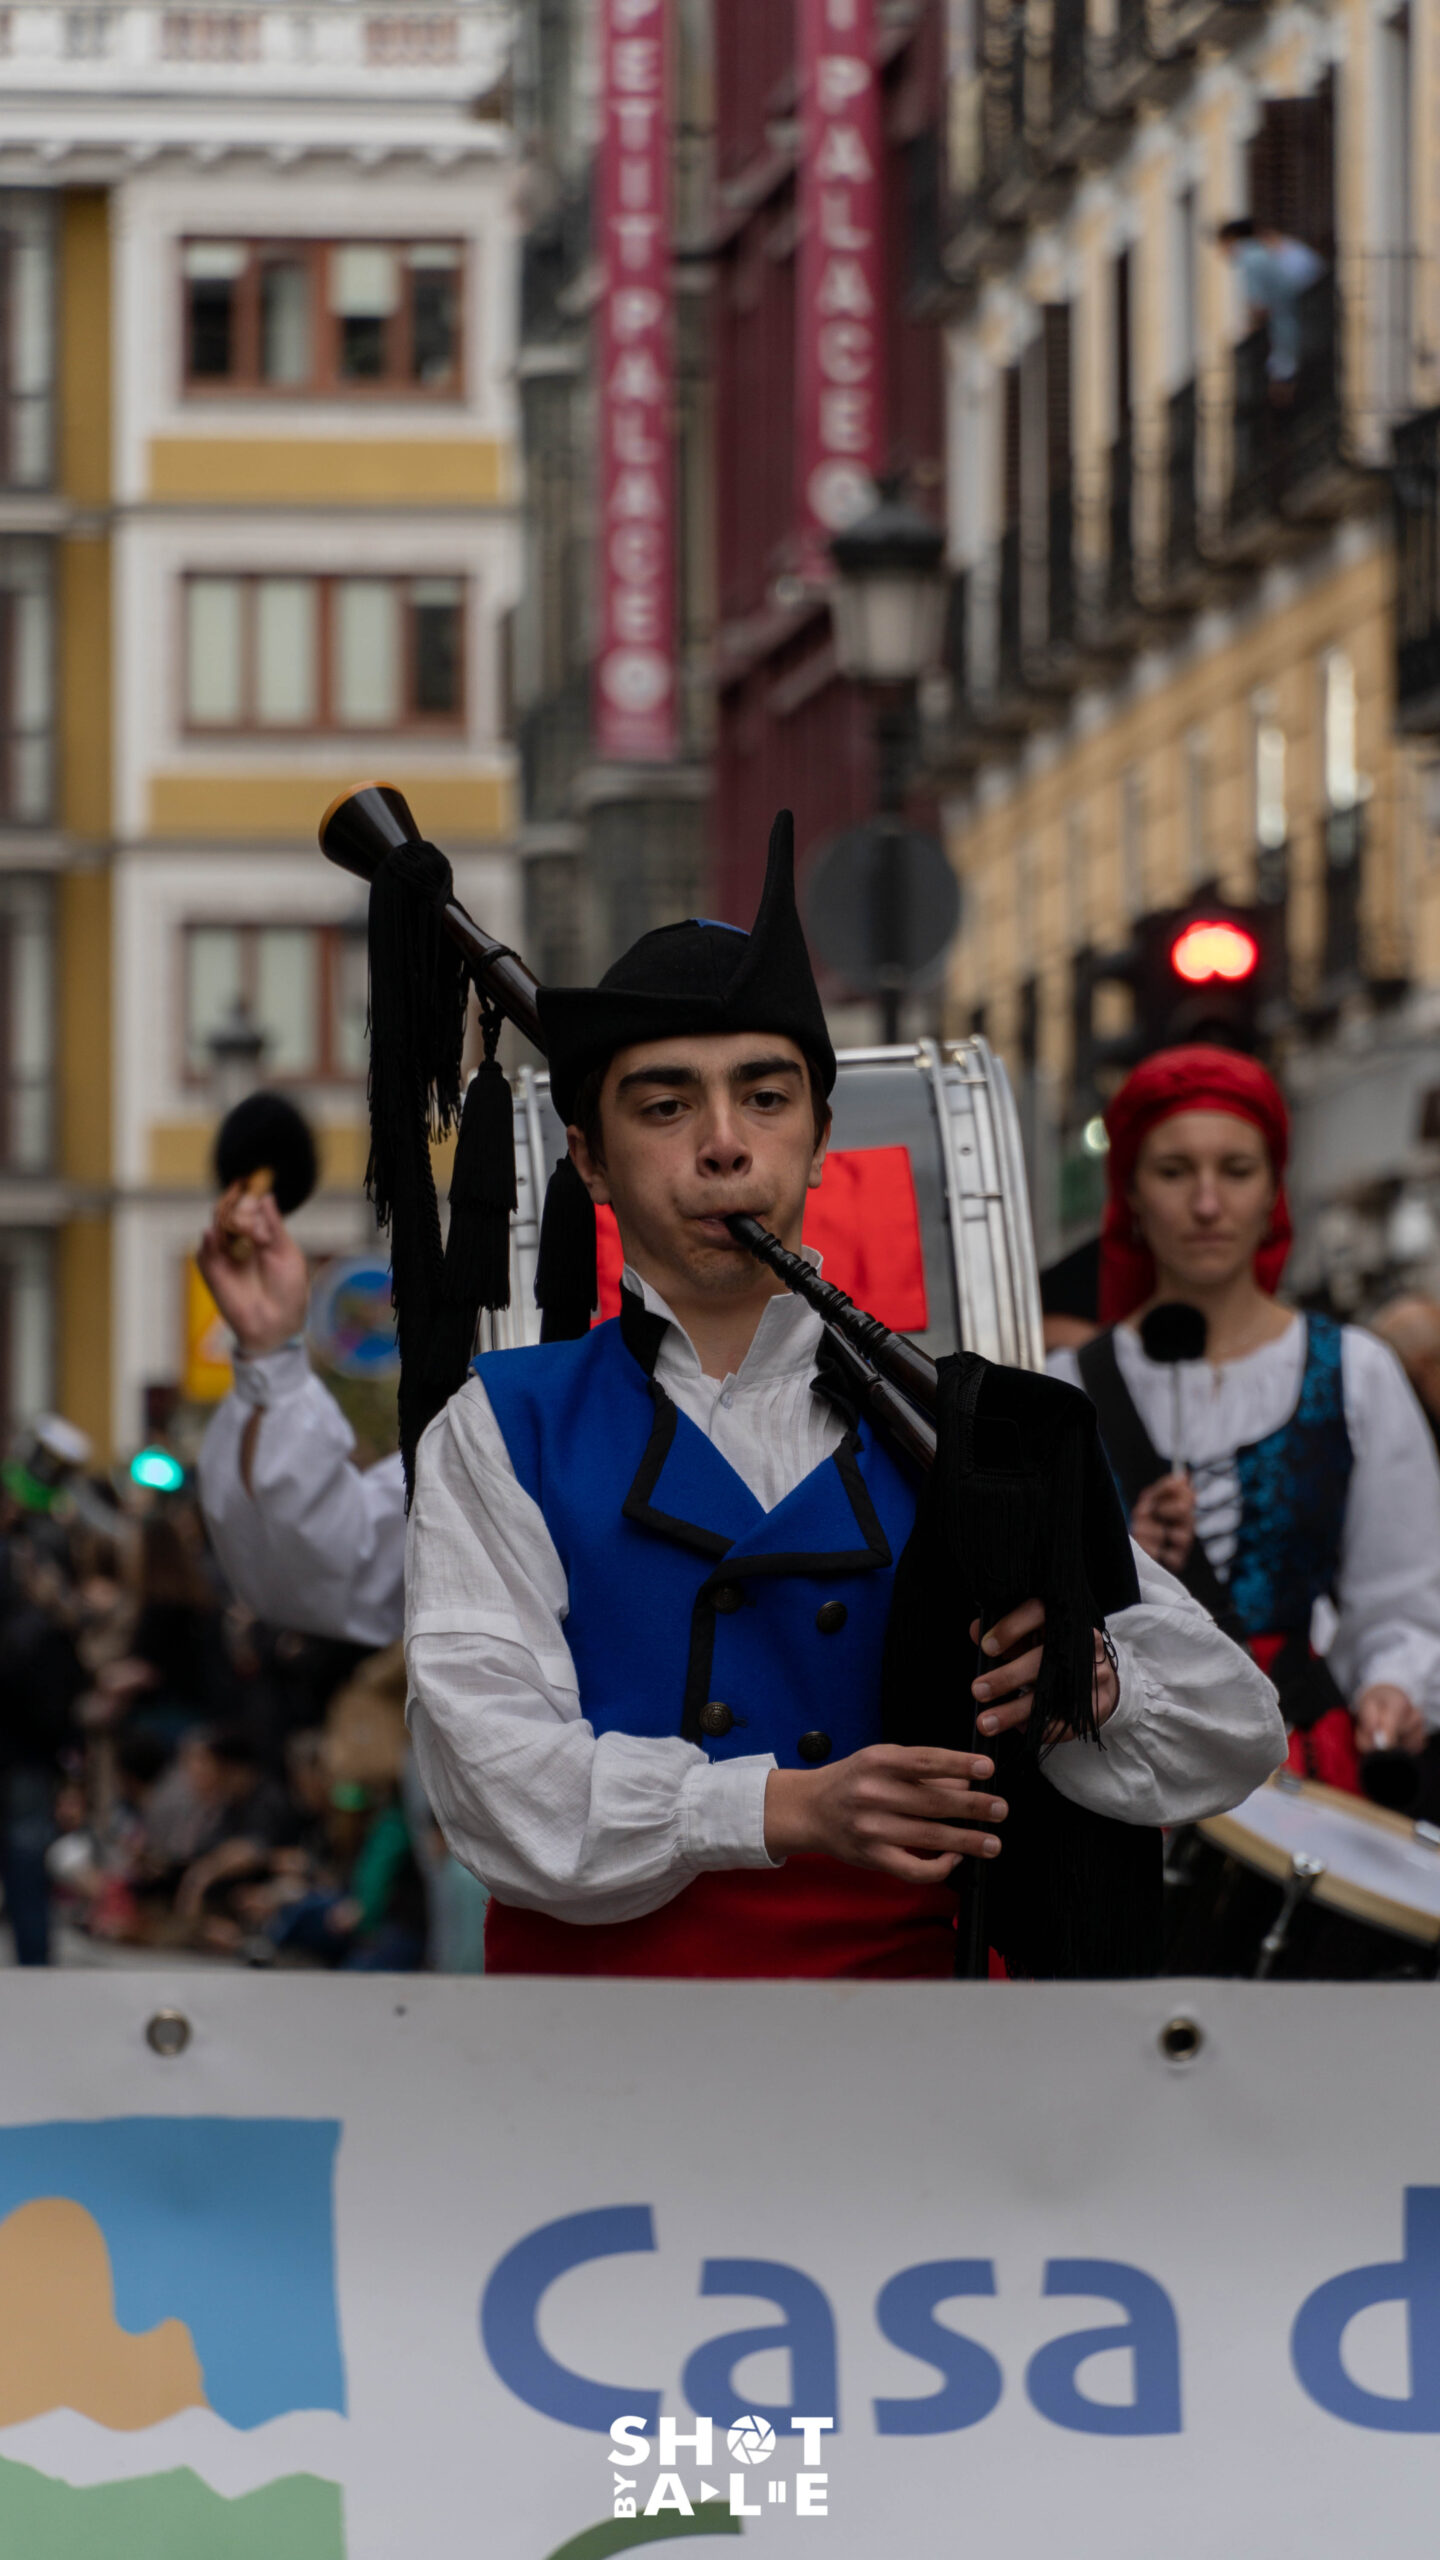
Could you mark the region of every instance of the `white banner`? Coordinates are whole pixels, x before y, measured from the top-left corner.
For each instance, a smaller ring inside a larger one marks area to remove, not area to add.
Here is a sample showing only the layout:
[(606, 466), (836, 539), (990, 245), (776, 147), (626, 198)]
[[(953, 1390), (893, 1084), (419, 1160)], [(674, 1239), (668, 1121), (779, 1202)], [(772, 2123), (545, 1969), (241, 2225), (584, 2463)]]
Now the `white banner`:
[[(1440, 2415), (1440, 2060), (1430, 1988), (1169, 1984), (1082, 1988), (256, 1979), (213, 1973), (8, 1976), (0, 1986), (0, 2551), (49, 2560), (591, 2560), (670, 2534), (741, 2537), (767, 2560), (977, 2552), (1005, 2560), (1291, 2560), (1432, 2560)], [(1197, 2020), (1204, 2043), (1187, 2065), (1165, 2058), (1161, 2030), (1176, 2011)], [(178, 2055), (152, 2051), (146, 2022), (173, 2006), (193, 2031)]]

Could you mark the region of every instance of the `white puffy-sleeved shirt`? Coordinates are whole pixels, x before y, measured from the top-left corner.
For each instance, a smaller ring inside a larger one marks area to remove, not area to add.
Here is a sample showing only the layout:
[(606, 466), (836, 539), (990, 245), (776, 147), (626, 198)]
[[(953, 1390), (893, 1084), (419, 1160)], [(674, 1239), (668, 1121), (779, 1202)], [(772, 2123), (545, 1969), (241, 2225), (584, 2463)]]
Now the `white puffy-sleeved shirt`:
[[(403, 1629), (404, 1483), (398, 1456), (362, 1472), (353, 1464), (354, 1436), (339, 1407), (311, 1370), (303, 1344), (297, 1341), (259, 1359), (235, 1359), (235, 1387), (213, 1414), (201, 1448), (197, 1474), (202, 1508), (221, 1568), (236, 1595), (272, 1626), (382, 1648), (396, 1641)], [(251, 1432), (248, 1486), (241, 1466), (247, 1431)]]
[[(706, 1868), (765, 1867), (764, 1799), (771, 1754), (714, 1762), (687, 1741), (592, 1733), (566, 1637), (568, 1595), (564, 1570), (539, 1508), (518, 1482), (481, 1380), (472, 1376), (421, 1441), (409, 1531), (406, 1632), (411, 1737), (427, 1793), (451, 1850), (506, 1902), (579, 1923), (623, 1922), (659, 1908)], [(1137, 1551), (1141, 1601), (1109, 1622), (1119, 1670), (1119, 1703), (1098, 1745), (1073, 1741), (1045, 1761), (1048, 1780), (1071, 1799), (1133, 1824), (1176, 1824), (1238, 1804), (1283, 1758), (1286, 1740), (1271, 1685), (1177, 1582)], [(662, 1300), (627, 1271), (648, 1308), (667, 1322), (654, 1377), (770, 1510), (841, 1444), (845, 1425), (813, 1388), (820, 1319), (794, 1295), (771, 1298), (740, 1369), (720, 1381), (703, 1374), (695, 1349)]]
[[(1333, 1620), (1316, 1628), (1338, 1686), (1351, 1699), (1376, 1682), (1397, 1684), (1435, 1727), (1440, 1725), (1440, 1470), (1433, 1437), (1401, 1366), (1389, 1347), (1359, 1327), (1345, 1326), (1341, 1338), (1341, 1388), (1353, 1462), (1345, 1513)], [(1233, 1559), (1241, 1517), (1236, 1451), (1280, 1429), (1298, 1404), (1307, 1346), (1305, 1318), (1297, 1315), (1278, 1338), (1242, 1358), (1218, 1364), (1201, 1361), (1165, 1366), (1148, 1360), (1134, 1327), (1121, 1323), (1113, 1335), (1120, 1375), (1157, 1450), (1169, 1458), (1175, 1446), (1177, 1385), (1179, 1450), (1194, 1479), (1199, 1534), (1222, 1580)], [(1050, 1358), (1051, 1373), (1081, 1384), (1076, 1353), (1062, 1350)]]

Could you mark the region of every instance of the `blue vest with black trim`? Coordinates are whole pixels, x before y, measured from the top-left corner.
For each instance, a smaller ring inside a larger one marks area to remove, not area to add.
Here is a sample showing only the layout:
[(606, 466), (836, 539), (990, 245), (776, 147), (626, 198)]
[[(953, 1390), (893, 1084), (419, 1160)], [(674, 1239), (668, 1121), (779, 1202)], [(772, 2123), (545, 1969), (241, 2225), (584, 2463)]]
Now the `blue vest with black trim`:
[(1305, 1315), (1306, 1353), (1299, 1398), (1289, 1419), (1260, 1441), (1239, 1447), (1235, 1459), (1241, 1497), (1241, 1520), (1228, 1585), (1230, 1602), (1248, 1635), (1305, 1632), (1316, 1598), (1333, 1596), (1338, 1575), (1353, 1456), (1343, 1403), (1342, 1327), (1331, 1318)]
[(665, 1327), (636, 1304), (579, 1340), (485, 1355), (475, 1362), (518, 1480), (539, 1506), (568, 1580), (567, 1637), (577, 1672), (582, 1711), (596, 1732), (683, 1738), (704, 1747), (715, 1761), (770, 1752), (784, 1769), (846, 1755), (880, 1740), (881, 1667), (895, 1562), (913, 1526), (917, 1487), (864, 1421), (780, 1503), (767, 1513), (729, 1463), (649, 1375)]

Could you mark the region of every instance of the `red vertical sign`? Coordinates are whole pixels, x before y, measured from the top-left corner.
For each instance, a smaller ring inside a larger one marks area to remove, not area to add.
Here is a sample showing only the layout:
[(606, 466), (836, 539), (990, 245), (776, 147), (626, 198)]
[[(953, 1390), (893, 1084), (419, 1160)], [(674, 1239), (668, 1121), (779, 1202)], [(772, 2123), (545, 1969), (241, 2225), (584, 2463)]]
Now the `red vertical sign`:
[(678, 743), (675, 649), (675, 506), (671, 431), (673, 340), (669, 229), (668, 0), (602, 0), (600, 15), (601, 131), (597, 171), (599, 246), (605, 276), (598, 328), (601, 519), (598, 650), (594, 681), (594, 742), (601, 757), (641, 761), (674, 756)]
[(799, 0), (801, 107), (798, 386), (799, 522), (808, 563), (820, 567), (828, 537), (863, 514), (874, 499), (874, 476), (882, 466), (884, 427), (883, 329), (882, 142), (879, 84), (874, 59), (874, 0)]

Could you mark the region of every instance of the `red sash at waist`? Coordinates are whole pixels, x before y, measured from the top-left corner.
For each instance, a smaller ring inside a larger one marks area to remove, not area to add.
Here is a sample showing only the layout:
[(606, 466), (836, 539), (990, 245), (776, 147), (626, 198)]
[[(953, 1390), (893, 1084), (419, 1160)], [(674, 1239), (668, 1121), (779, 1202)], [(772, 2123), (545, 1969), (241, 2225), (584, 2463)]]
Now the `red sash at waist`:
[(732, 1979), (835, 1978), (936, 1979), (953, 1974), (957, 1899), (947, 1887), (917, 1885), (820, 1856), (806, 1856), (772, 1869), (728, 1869), (703, 1873), (663, 1907), (634, 1921), (583, 1926), (491, 1900), (486, 1915), (486, 1968), (489, 1973)]

